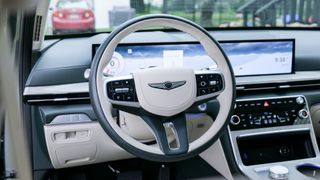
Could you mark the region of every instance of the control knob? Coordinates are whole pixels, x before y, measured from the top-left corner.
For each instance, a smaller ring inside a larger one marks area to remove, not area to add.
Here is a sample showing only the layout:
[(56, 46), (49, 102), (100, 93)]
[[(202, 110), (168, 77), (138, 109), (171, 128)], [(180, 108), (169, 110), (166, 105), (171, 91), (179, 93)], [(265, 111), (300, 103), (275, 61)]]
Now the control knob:
[(207, 104), (205, 103), (198, 105), (198, 110), (203, 112), (204, 111), (208, 110), (207, 109)]
[(241, 120), (239, 116), (235, 115), (233, 115), (230, 120), (230, 122), (232, 125), (236, 125), (240, 124)]
[(85, 70), (84, 73), (84, 78), (87, 80), (89, 80), (90, 74), (90, 68), (89, 68)]
[(297, 97), (296, 100), (297, 104), (299, 104), (299, 105), (304, 103), (304, 98), (302, 97)]
[(301, 109), (298, 113), (299, 118), (304, 119), (308, 118), (309, 115), (307, 110), (305, 109)]
[(269, 175), (272, 179), (281, 180), (288, 179), (288, 177), (289, 171), (287, 167), (279, 165), (276, 165), (269, 168)]

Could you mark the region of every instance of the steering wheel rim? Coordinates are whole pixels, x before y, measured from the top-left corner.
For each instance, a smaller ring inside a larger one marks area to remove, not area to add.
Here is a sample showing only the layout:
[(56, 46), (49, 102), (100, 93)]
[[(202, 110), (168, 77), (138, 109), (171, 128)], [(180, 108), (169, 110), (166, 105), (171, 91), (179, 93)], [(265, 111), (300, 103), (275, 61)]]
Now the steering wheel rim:
[[(232, 69), (229, 60), (219, 45), (206, 30), (191, 21), (178, 17), (170, 15), (148, 15), (135, 18), (121, 25), (112, 32), (100, 47), (95, 56), (91, 67), (89, 85), (91, 101), (100, 124), (105, 131), (113, 140), (118, 145), (129, 152), (139, 157), (153, 161), (166, 162), (176, 161), (188, 158), (197, 155), (207, 148), (220, 137), (221, 132), (224, 130), (231, 115), (235, 100), (235, 81)], [(105, 85), (106, 77), (102, 77), (102, 69), (111, 59), (113, 52), (120, 41), (125, 37), (131, 33), (149, 26), (167, 26), (189, 34), (201, 43), (210, 57), (216, 60), (218, 67), (223, 66), (222, 72), (224, 76), (225, 84), (224, 91), (217, 97), (218, 100), (222, 93), (225, 93), (221, 100), (223, 108), (223, 115), (221, 115), (221, 109), (216, 117), (221, 119), (218, 123), (218, 126), (216, 120), (205, 134), (195, 141), (191, 142), (187, 152), (182, 154), (164, 154), (159, 148), (148, 146), (139, 142), (122, 132), (113, 119), (111, 113), (112, 104), (106, 100), (109, 98), (101, 97), (106, 94)], [(207, 132), (212, 130), (211, 134)], [(216, 123), (217, 127), (213, 128)], [(208, 137), (203, 138), (204, 135)]]

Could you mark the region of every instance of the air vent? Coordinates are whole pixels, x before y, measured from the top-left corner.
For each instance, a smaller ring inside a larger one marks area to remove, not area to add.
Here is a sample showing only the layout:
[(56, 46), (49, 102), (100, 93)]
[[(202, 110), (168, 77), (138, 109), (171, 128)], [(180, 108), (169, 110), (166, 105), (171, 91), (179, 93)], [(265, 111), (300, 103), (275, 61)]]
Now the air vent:
[(241, 85), (237, 85), (237, 91), (253, 91), (264, 90), (283, 89), (292, 89), (305, 88), (303, 89), (320, 87), (320, 80), (311, 80), (309, 81), (295, 81), (291, 82), (273, 83), (254, 84)]
[(34, 36), (34, 41), (35, 41), (39, 42), (40, 38), (40, 34), (42, 21), (42, 16), (38, 15), (36, 15), (35, 23)]

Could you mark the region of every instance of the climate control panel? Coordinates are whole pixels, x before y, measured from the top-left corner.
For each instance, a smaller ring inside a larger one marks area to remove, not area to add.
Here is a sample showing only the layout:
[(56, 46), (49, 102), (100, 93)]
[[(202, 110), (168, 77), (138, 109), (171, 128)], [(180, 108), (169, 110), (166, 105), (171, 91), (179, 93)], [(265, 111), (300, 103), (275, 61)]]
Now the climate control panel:
[(230, 120), (229, 126), (231, 131), (248, 129), (261, 128), (292, 125), (303, 124), (310, 123), (309, 118), (309, 113), (305, 97), (303, 96), (296, 96), (292, 97), (272, 98), (261, 99), (239, 100), (236, 103), (234, 113)]

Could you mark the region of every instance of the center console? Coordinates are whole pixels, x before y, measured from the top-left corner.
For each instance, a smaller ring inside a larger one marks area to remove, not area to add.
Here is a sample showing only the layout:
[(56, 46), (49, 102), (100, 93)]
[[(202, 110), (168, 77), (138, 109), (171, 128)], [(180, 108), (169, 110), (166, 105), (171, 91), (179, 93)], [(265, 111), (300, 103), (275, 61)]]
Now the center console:
[(235, 158), (240, 170), (251, 179), (309, 179), (309, 177), (298, 171), (299, 166), (307, 164), (312, 164), (316, 166), (320, 164), (319, 152), (311, 121), (310, 115), (306, 98), (303, 96), (287, 96), (285, 97), (250, 99), (245, 99), (237, 100), (233, 116), (231, 117), (228, 130)]

